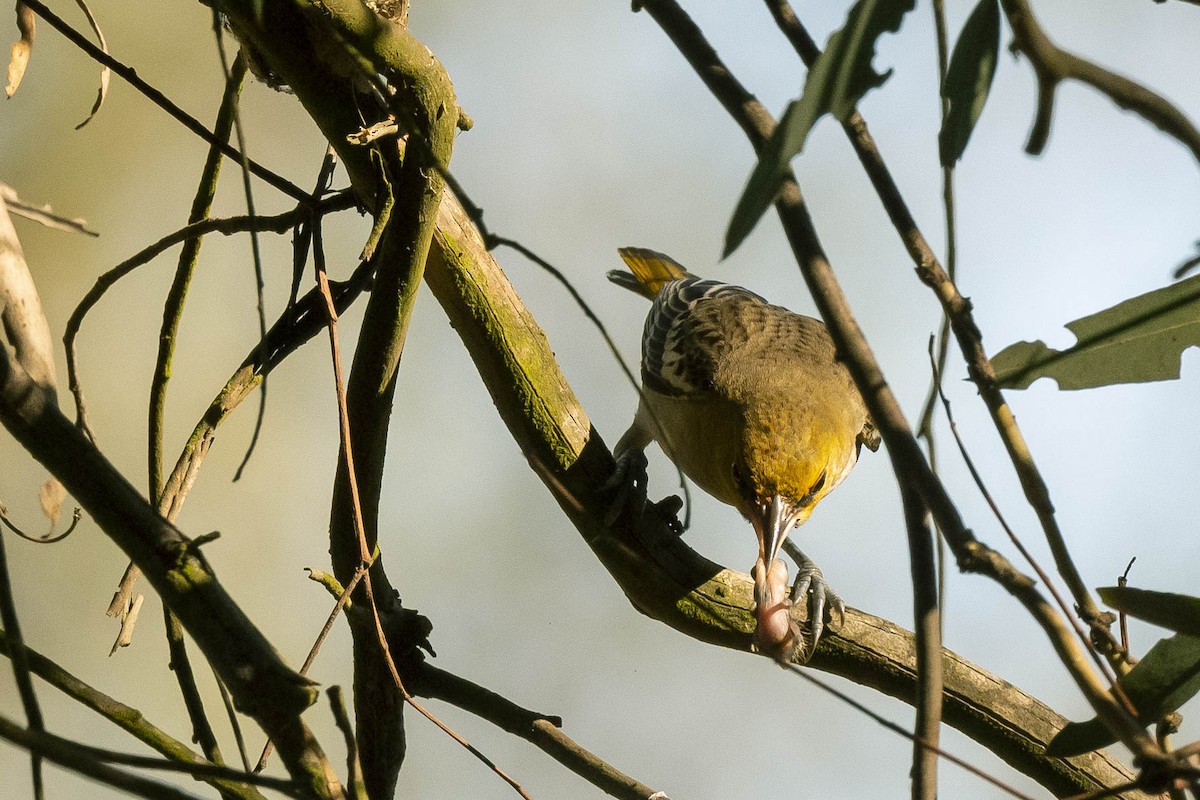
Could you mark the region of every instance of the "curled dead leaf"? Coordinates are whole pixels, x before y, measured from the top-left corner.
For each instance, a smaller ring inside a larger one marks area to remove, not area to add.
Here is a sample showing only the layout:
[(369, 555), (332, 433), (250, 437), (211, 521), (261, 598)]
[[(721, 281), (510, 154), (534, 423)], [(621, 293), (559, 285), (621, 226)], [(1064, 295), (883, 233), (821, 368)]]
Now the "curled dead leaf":
[(41, 485), (39, 492), (39, 499), (43, 513), (51, 522), (50, 528), (51, 534), (61, 518), (62, 507), (67, 495), (67, 491), (60, 481), (52, 476)]
[(10, 98), (14, 95), (24, 76), (31, 54), (35, 33), (35, 15), (30, 8), (18, 0), (16, 7), (17, 24), (20, 37), (12, 46), (5, 90), (6, 96)]
[[(95, 102), (87, 118), (76, 126), (77, 130), (87, 125), (100, 109), (105, 101), (108, 89), (110, 77), (110, 69), (106, 66), (101, 69), (100, 84)], [(106, 40), (93, 13), (84, 0), (76, 0), (77, 4), (84, 13), (104, 53), (108, 54), (108, 50)]]

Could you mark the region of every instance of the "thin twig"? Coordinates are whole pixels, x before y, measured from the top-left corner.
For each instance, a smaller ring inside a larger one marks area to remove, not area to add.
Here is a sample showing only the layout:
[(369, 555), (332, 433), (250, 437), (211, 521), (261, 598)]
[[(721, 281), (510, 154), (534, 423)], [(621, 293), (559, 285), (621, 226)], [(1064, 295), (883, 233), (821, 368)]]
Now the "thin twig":
[(911, 797), (915, 800), (936, 800), (938, 792), (937, 759), (934, 751), (940, 740), (944, 685), (943, 679), (941, 610), (937, 588), (938, 576), (934, 544), (935, 534), (931, 528), (929, 512), (919, 494), (895, 464), (897, 482), (900, 488), (909, 548), (916, 645), (917, 675), (916, 717), (914, 725), (914, 741)]
[(1041, 153), (1048, 140), (1055, 96), (1059, 84), (1065, 80), (1077, 80), (1099, 91), (1120, 107), (1134, 112), (1189, 149), (1194, 159), (1200, 164), (1200, 130), (1172, 103), (1148, 88), (1058, 47), (1044, 32), (1026, 0), (999, 0), (1013, 31), (1013, 48), (1028, 57), (1038, 82), (1038, 101), (1035, 119), (1026, 147), (1027, 152), (1034, 155)]
[[(1064, 618), (1070, 622), (1079, 641), (1086, 646), (1088, 642), (1087, 635), (1049, 575), (1026, 547), (1008, 523), (974, 463), (957, 428), (950, 403), (942, 388), (941, 375), (933, 353), (933, 341), (931, 337), (929, 344), (929, 354), (933, 384), (944, 410), (949, 428), (962, 458), (978, 489), (992, 513), (1014, 546), (1050, 593)], [(1116, 696), (1120, 698), (1129, 712), (1136, 714), (1133, 706), (1121, 688), (1107, 661), (1099, 656), (1095, 649), (1088, 647), (1087, 651), (1098, 668), (1103, 672), (1110, 683)]]
[[(1128, 616), (1124, 610), (1119, 612), (1119, 626), (1121, 646), (1128, 657), (1131, 652), (1128, 628)], [(1122, 574), (1118, 578), (1118, 586), (1123, 587), (1127, 585), (1128, 581), (1128, 575), (1133, 565), (1136, 560), (1136, 556), (1131, 558)]]
[[(29, 728), (35, 735), (44, 733), (44, 721), (35, 689), (32, 681), (28, 655), (22, 635), (11, 584), (11, 578), (2, 533), (0, 533), (0, 620), (8, 640), (8, 650), (20, 699)], [(44, 790), (42, 757), (31, 747), (31, 769), (34, 800), (43, 800), (45, 796)]]
[[(246, 135), (240, 112), (238, 100), (235, 95), (231, 108), (235, 132), (237, 137), (240, 156), (239, 162), (248, 217), (254, 220), (257, 216), (254, 201)], [(264, 293), (265, 284), (260, 243), (257, 230), (252, 228), (250, 232), (252, 258), (255, 278), (256, 308), (261, 342), (266, 339), (267, 327)], [(227, 83), (233, 83), (237, 69), (244, 77), (246, 57), (240, 51), (233, 69), (231, 69), (225, 46), (223, 19), (219, 9), (219, 0), (213, 6), (213, 28), (222, 69)], [(268, 380), (264, 375), (258, 394), (259, 401), (253, 431), (245, 453), (235, 472), (233, 481), (239, 481), (255, 449), (263, 427), (268, 393)]]
[(12, 215), (21, 216), (49, 228), (70, 232), (81, 233), (90, 237), (98, 237), (99, 233), (88, 228), (85, 220), (78, 218), (70, 218), (54, 213), (51, 207), (47, 204), (38, 207), (21, 200), (14, 189), (0, 182), (0, 194)]
[[(946, 234), (946, 273), (952, 281), (956, 280), (957, 270), (957, 226), (955, 210), (954, 177), (954, 164), (942, 165), (942, 201)], [(940, 117), (943, 126), (949, 112), (949, 99), (945, 91), (945, 84), (948, 67), (949, 53), (948, 34), (945, 15), (944, 0), (934, 0), (932, 5), (936, 32), (940, 101)], [(922, 409), (917, 427), (917, 435), (925, 440), (932, 470), (937, 471), (936, 449), (933, 428), (933, 419), (937, 404), (937, 388), (932, 379)], [(938, 373), (944, 373), (948, 355), (950, 327), (949, 317), (943, 312), (937, 336), (936, 368)]]
[[(197, 136), (209, 144), (218, 146), (226, 156), (238, 159), (240, 155), (237, 150), (222, 142), (198, 120), (187, 113), (158, 90), (139, 77), (134, 69), (123, 64), (90, 42), (86, 38), (54, 13), (40, 0), (29, 0), (24, 3), (90, 57), (106, 66)], [(286, 195), (302, 203), (307, 201), (308, 197), (304, 190), (264, 167), (251, 160), (250, 169), (255, 175)]]
[(0, 522), (17, 536), (27, 541), (38, 544), (51, 544), (59, 542), (68, 537), (76, 528), (82, 517), (82, 509), (74, 508), (71, 525), (64, 531), (58, 535), (36, 536), (26, 533), (9, 518), (6, 506), (0, 502)]
[(1010, 796), (1024, 800), (1034, 800), (1031, 796), (1023, 793), (965, 760), (951, 754), (933, 744), (913, 735), (901, 726), (885, 718), (831, 685), (817, 678), (796, 664), (789, 664), (785, 667), (792, 673), (800, 677), (871, 719), (886, 729), (912, 741), (915, 746), (927, 749), (941, 757), (1003, 791)]
[(169, 606), (164, 602), (163, 606), (164, 622), (170, 659), (168, 667), (174, 673), (184, 701), (185, 708), (192, 726), (192, 739), (199, 744), (207, 759), (214, 764), (224, 765), (224, 760), (214, 732), (208, 718), (187, 651), (181, 624)]
[[(309, 651), (299, 671), (301, 675), (306, 676), (336, 620), (343, 610), (350, 605), (352, 593), (369, 569), (370, 563), (356, 570), (351, 581), (347, 585), (346, 589), (341, 591), (335, 604)], [(259, 772), (265, 769), (266, 765), (273, 750), (273, 744), (269, 738), (265, 743), (258, 761), (252, 771)]]
[[(148, 455), (149, 497), (160, 497), (162, 485), (163, 434), (168, 383), (173, 372), (172, 363), (178, 333), (189, 288), (198, 260), (203, 238), (196, 236), (185, 240), (177, 260), (175, 273), (164, 303), (155, 367), (151, 379), (148, 408)], [(186, 222), (190, 226), (208, 218), (217, 189), (223, 155), (219, 147), (210, 145)], [(233, 126), (235, 101), (241, 91), (247, 67), (244, 59), (239, 58), (235, 71), (226, 78), (224, 91), (213, 132), (222, 143), (228, 141)]]
[(365, 793), (363, 785), (358, 755), (357, 743), (352, 724), (348, 715), (343, 692), (340, 686), (335, 686), (328, 688), (327, 693), (335, 723), (342, 734), (347, 753), (347, 786), (350, 792), (357, 798), (365, 798)]
[[(932, 472), (854, 316), (827, 259), (793, 173), (787, 169), (775, 203), (802, 274), (838, 348), (890, 452), (918, 491), (951, 545), (961, 568), (990, 576), (1018, 600), (1042, 627), (1059, 657), (1093, 708), (1132, 750), (1148, 763), (1162, 760), (1163, 754), (1134, 718), (1112, 699), (1108, 688), (1090, 668), (1088, 658), (1059, 614), (1046, 602), (1031, 579), (1021, 573), (999, 553), (980, 542), (966, 526), (940, 479)], [(643, 0), (641, 6), (651, 14), (759, 150), (776, 126), (769, 112), (736, 80), (697, 27), (674, 0)], [(943, 272), (935, 288), (952, 293), (964, 305), (946, 309), (958, 334), (962, 324), (969, 321), (971, 332), (959, 342), (979, 348), (980, 364), (967, 358), (983, 395), (991, 391), (1004, 404), (995, 384), (973, 370), (981, 364), (990, 370), (968, 308)], [(1000, 409), (1011, 425), (1003, 426), (1007, 446), (1021, 445), (1022, 482), (1035, 476), (1044, 493), (1045, 488), (1011, 419), (1011, 411), (1003, 404)], [(1058, 530), (1045, 493), (1049, 522)], [(864, 128), (858, 141), (869, 142)], [(921, 272), (928, 279), (928, 264)], [(1082, 595), (1091, 600), (1084, 585)]]
[(235, 740), (244, 772), (248, 774), (252, 772), (243, 732), (238, 714), (231, 695), (219, 676), (214, 675), (218, 688)]

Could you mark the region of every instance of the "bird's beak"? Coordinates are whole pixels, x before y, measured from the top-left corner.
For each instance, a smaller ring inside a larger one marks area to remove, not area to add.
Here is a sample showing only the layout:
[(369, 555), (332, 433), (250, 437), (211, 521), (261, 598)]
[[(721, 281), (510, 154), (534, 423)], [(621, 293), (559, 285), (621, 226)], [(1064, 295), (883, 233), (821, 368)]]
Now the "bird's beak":
[(793, 526), (794, 518), (790, 508), (779, 495), (774, 495), (767, 506), (760, 524), (760, 555), (763, 559), (765, 565), (770, 566), (776, 558), (781, 545)]

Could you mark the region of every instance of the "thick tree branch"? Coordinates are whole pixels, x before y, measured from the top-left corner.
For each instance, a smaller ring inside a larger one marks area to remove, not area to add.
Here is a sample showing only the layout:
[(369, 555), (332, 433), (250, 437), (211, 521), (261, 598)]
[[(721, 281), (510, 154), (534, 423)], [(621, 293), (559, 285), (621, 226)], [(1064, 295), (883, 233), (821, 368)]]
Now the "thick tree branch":
[[(139, 711), (116, 700), (82, 681), (45, 656), (26, 647), (26, 651), (32, 673), (74, 700), (98, 713), (162, 755), (186, 765), (215, 766), (205, 758), (145, 719)], [(264, 796), (254, 787), (232, 778), (210, 775), (200, 778), (221, 791), (223, 795), (241, 800), (264, 800)], [(0, 653), (12, 657), (11, 639), (4, 631), (0, 631)]]
[[(1042, 627), (1064, 665), (1094, 710), (1135, 754), (1147, 763), (1163, 760), (1164, 754), (1126, 709), (1110, 696), (1107, 685), (1093, 670), (1087, 654), (1068, 623), (1043, 597), (1031, 579), (1017, 571), (1002, 555), (978, 541), (964, 523), (941, 482), (931, 469), (855, 318), (826, 257), (796, 179), (790, 169), (785, 173), (775, 205), (803, 276), (821, 314), (878, 427), (897, 470), (905, 475), (930, 511), (951, 546), (961, 569), (990, 576), (1018, 600)], [(775, 127), (770, 114), (728, 71), (700, 31), (674, 0), (646, 0), (642, 4), (740, 125), (757, 151)], [(1023, 443), (1006, 407), (1002, 407), (1011, 422), (1006, 444)], [(961, 324), (974, 325), (969, 316), (960, 313), (950, 315), (957, 334)], [(957, 296), (957, 291), (944, 273), (940, 289)], [(972, 372), (972, 376), (982, 387), (995, 381)], [(977, 329), (969, 341), (982, 352)], [(1024, 483), (1036, 470), (1020, 472)], [(1024, 459), (1030, 467), (1033, 462), (1024, 448)], [(976, 363), (968, 357), (969, 368)], [(959, 296), (965, 310), (967, 302)]]
[[(449, 194), (443, 199), (435, 245), (424, 277), (471, 355), (509, 431), (560, 505), (638, 610), (694, 638), (749, 653), (753, 627), (752, 585), (749, 576), (720, 567), (692, 551), (667, 525), (652, 505), (642, 517), (609, 529), (604, 522), (609, 497), (601, 490), (614, 465), (610, 455), (558, 368), (547, 339), (484, 246), (482, 238), (457, 201)], [(1071, 760), (1046, 758), (1043, 748), (1066, 721), (1024, 693), (945, 650), (945, 721), (1000, 755), (1012, 765), (1063, 796), (1129, 782), (1130, 772), (1105, 752)], [(915, 648), (911, 634), (890, 623), (851, 609), (841, 632), (824, 638), (809, 666), (845, 677), (911, 703), (916, 694)]]
[[(345, 458), (339, 460), (331, 511), (330, 536), (334, 574), (344, 585), (375, 548), (389, 424), (400, 358), (433, 233), (444, 173), (448, 165), (459, 116), (450, 79), (428, 49), (399, 25), (380, 18), (358, 0), (321, 0), (314, 2), (267, 2), (259, 15), (248, 1), (229, 8), (237, 34), (293, 90), (347, 166), (356, 193), (384, 224), (378, 246), (371, 258), (376, 274), (346, 388), (355, 488)], [(371, 798), (391, 797), (404, 753), (401, 687), (394, 684), (374, 626), (353, 620), (356, 722), (364, 779)], [(381, 140), (369, 148), (349, 144), (347, 136), (363, 127), (362, 113), (373, 109), (381, 118), (390, 111), (409, 124), (407, 152), (402, 157), (396, 140)], [(375, 594), (384, 616), (399, 607), (380, 558), (376, 558), (354, 600), (365, 601), (367, 591)], [(360, 541), (355, 519), (360, 512), (365, 541)]]

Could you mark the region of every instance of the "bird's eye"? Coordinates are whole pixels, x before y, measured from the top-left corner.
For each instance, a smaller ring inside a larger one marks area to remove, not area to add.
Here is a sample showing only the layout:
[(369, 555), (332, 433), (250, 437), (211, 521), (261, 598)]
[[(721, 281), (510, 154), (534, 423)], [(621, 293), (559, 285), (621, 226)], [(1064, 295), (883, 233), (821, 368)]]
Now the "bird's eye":
[(824, 487), (826, 480), (826, 472), (824, 469), (809, 491), (809, 496), (814, 495), (820, 491)]
[(732, 467), (732, 472), (735, 485), (739, 491), (745, 493), (749, 490), (750, 482), (746, 469), (742, 465), (735, 463)]

